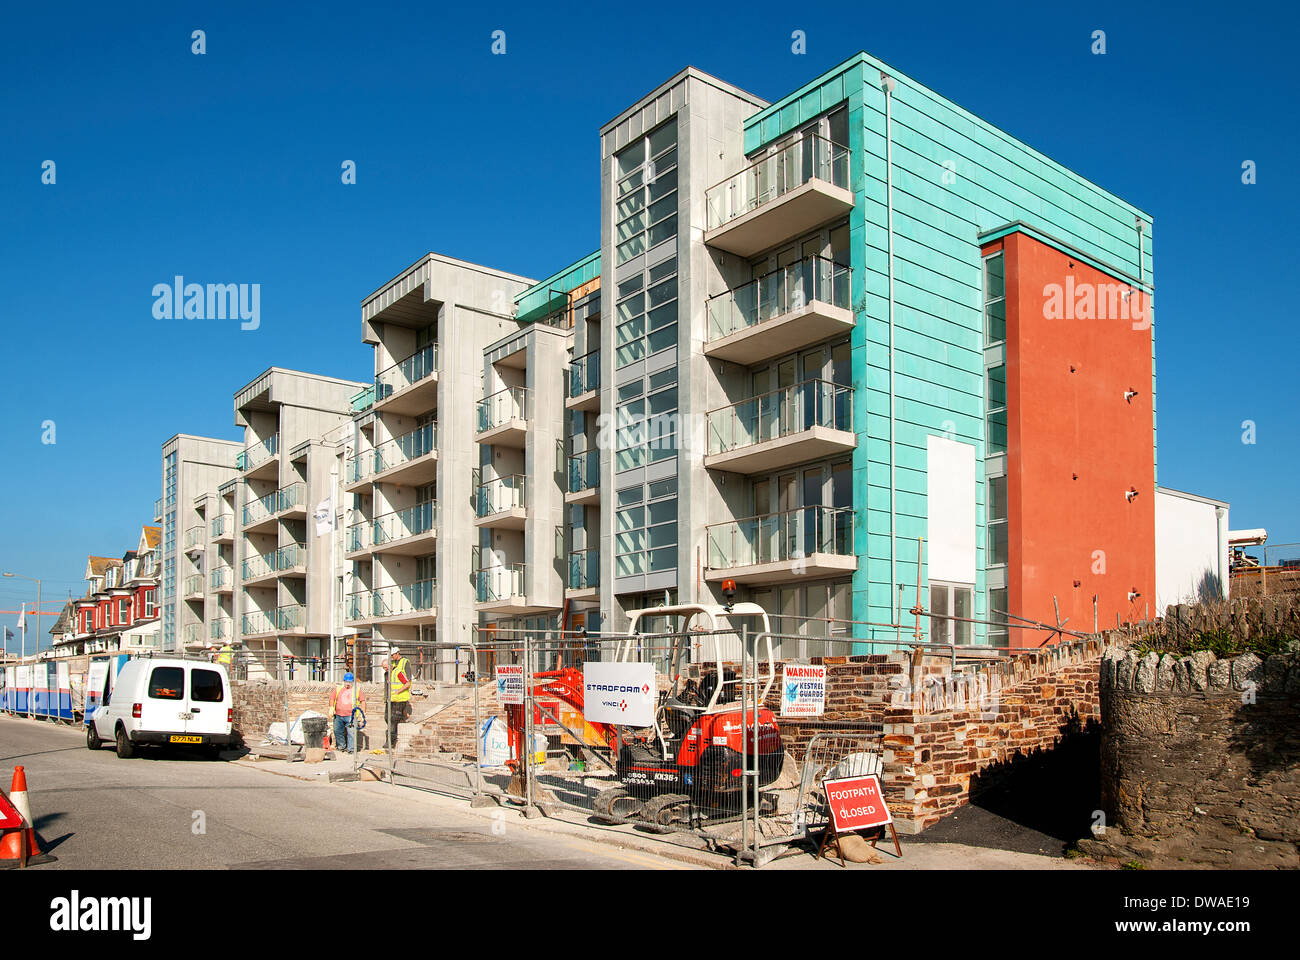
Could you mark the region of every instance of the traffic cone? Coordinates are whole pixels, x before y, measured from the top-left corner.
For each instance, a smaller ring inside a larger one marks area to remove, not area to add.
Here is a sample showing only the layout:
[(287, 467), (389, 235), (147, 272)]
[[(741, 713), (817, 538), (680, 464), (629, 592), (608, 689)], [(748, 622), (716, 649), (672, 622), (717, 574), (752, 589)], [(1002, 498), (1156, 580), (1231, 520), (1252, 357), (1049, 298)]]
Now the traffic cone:
[[(14, 775), (9, 793), (9, 801), (25, 820), (28, 837), (28, 849), (29, 855), (34, 857), (42, 854), (35, 828), (30, 806), (24, 766), (17, 766), (14, 771)], [(7, 836), (1, 842), (12, 842), (16, 851), (18, 845)]]

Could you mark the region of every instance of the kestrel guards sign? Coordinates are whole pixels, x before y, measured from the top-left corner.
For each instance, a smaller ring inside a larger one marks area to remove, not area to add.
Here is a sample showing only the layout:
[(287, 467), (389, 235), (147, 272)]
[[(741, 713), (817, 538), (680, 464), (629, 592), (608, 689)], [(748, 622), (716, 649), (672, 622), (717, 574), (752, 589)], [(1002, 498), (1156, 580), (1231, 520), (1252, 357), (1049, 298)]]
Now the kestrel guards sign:
[(521, 705), (524, 701), (524, 678), (523, 665), (496, 665), (495, 670), (495, 676), (498, 702), (502, 705)]
[(822, 716), (824, 712), (826, 676), (826, 667), (821, 665), (792, 664), (788, 663), (783, 666), (781, 709), (781, 717), (809, 717)]

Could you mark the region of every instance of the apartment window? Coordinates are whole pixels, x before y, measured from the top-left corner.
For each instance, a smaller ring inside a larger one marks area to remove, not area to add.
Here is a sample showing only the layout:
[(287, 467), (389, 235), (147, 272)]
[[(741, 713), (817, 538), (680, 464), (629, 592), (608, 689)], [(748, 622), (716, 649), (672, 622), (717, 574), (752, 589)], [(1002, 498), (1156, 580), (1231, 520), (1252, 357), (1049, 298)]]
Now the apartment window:
[(986, 372), (987, 420), (987, 445), (989, 454), (1004, 453), (1007, 448), (1007, 413), (1006, 372), (1005, 363), (987, 368)]
[(930, 638), (932, 643), (962, 645), (971, 643), (972, 625), (969, 621), (956, 620), (947, 618), (971, 618), (973, 614), (973, 586), (966, 584), (955, 584), (932, 581), (930, 587), (930, 613), (937, 615), (931, 617)]
[(617, 576), (629, 576), (676, 568), (677, 520), (677, 482), (675, 477), (618, 491), (615, 521), (615, 567)]
[(1007, 587), (988, 589), (988, 620), (994, 624), (988, 627), (988, 645), (998, 647), (1008, 646), (1009, 631), (1007, 614), (1008, 610), (1009, 597)]
[(984, 289), (985, 299), (984, 310), (986, 337), (986, 344), (991, 345), (1005, 340), (1006, 322), (1004, 256), (1000, 251), (984, 259)]
[(144, 617), (149, 618), (155, 615), (156, 589), (149, 589), (144, 592)]
[(129, 598), (120, 598), (118, 602), (117, 622), (121, 624), (126, 624), (130, 622), (131, 608), (131, 602)]
[(1007, 521), (1008, 512), (1007, 501), (1007, 476), (995, 476), (988, 478), (989, 499), (987, 525), (987, 554), (986, 563), (990, 565), (1007, 564), (1008, 560), (1007, 552), (1008, 548)]

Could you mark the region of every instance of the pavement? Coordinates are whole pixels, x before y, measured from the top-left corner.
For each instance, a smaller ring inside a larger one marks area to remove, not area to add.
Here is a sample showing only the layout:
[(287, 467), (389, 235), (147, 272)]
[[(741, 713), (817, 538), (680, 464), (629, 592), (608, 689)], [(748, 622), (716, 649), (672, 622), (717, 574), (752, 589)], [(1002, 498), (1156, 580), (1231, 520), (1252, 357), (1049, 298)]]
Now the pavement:
[[(597, 825), (571, 809), (554, 819), (526, 819), (515, 806), (471, 808), (467, 801), (408, 786), (378, 782), (330, 782), (329, 774), (352, 771), (352, 757), (312, 764), (269, 758), (211, 761), (178, 750), (145, 751), (130, 761), (119, 760), (110, 750), (87, 751), (83, 728), (0, 715), (0, 780), (9, 777), (14, 764), (26, 767), (37, 828), (59, 861), (41, 869), (235, 868), (240, 869), (344, 868), (349, 869), (649, 869), (734, 868), (733, 857), (702, 849), (699, 839), (684, 835), (671, 841), (629, 825)], [(1061, 843), (1029, 837), (1019, 827), (989, 820), (988, 812), (966, 807), (961, 824), (949, 818), (919, 837), (901, 836), (903, 859), (896, 858), (888, 841), (879, 844), (879, 863), (839, 865), (838, 861), (816, 860), (808, 846), (795, 846), (764, 866), (764, 870), (1000, 869), (1087, 870), (1086, 864), (1060, 856)]]

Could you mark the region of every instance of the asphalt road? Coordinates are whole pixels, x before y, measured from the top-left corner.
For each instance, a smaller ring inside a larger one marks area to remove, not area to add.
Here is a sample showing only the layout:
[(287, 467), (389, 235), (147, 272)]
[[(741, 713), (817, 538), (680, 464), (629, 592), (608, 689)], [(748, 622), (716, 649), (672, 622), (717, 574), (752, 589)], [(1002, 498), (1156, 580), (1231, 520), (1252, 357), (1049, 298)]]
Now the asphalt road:
[(490, 820), (464, 803), (405, 788), (375, 783), (316, 783), (280, 776), (238, 763), (204, 760), (188, 754), (144, 751), (135, 759), (121, 760), (110, 750), (88, 751), (83, 729), (0, 715), (0, 777), (7, 792), (14, 765), (25, 766), (33, 815), (39, 834), (58, 861), (38, 869), (296, 869), (300, 868), (405, 869), (607, 869), (684, 868), (681, 862), (524, 826), (514, 813)]

